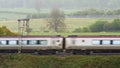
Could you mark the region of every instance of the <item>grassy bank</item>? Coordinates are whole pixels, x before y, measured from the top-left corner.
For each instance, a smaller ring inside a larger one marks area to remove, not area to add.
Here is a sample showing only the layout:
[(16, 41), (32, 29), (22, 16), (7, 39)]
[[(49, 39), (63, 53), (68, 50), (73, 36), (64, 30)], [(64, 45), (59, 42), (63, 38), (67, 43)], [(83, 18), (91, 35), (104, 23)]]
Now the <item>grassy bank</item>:
[(59, 35), (63, 36), (74, 35), (120, 35), (120, 32), (82, 32), (78, 33), (66, 32), (61, 33), (51, 32), (31, 32), (30, 35)]
[(39, 56), (27, 55), (23, 55), (19, 54), (21, 55), (0, 55), (0, 68), (120, 68), (120, 56), (69, 56), (65, 57), (53, 56)]

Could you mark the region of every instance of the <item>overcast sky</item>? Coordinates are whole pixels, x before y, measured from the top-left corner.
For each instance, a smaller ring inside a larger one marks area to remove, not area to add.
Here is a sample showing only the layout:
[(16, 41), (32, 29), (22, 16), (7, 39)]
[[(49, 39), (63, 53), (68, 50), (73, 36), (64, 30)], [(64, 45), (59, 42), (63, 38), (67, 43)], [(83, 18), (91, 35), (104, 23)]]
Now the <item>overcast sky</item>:
[(37, 4), (41, 4), (38, 6), (41, 6), (41, 8), (51, 8), (55, 6), (60, 7), (58, 8), (73, 9), (79, 9), (90, 8), (105, 9), (118, 9), (120, 6), (120, 0), (0, 0), (0, 8), (34, 8)]

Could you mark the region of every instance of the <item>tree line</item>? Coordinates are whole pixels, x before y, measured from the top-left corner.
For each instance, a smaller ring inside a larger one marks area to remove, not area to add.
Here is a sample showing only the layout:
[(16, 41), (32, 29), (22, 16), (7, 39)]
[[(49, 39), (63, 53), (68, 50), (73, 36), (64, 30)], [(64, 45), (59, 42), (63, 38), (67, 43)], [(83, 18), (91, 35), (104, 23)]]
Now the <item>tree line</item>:
[(120, 9), (112, 10), (104, 10), (90, 9), (86, 9), (88, 10), (83, 10), (72, 13), (67, 16), (70, 17), (96, 17), (94, 18), (99, 17), (119, 17), (120, 15)]
[[(76, 18), (93, 18), (91, 17), (96, 18), (116, 18), (120, 17), (120, 9), (112, 10), (103, 10), (91, 9), (87, 9), (85, 10), (78, 11), (71, 13), (67, 14), (66, 12), (65, 15), (65, 16), (69, 18), (69, 17)], [(32, 13), (24, 12), (10, 11), (0, 11), (0, 13), (10, 13), (15, 14), (26, 15), (26, 18), (38, 19), (41, 18), (48, 18), (49, 14), (50, 13), (40, 13), (40, 8), (38, 7), (36, 7), (37, 12), (38, 13)], [(37, 10), (37, 8), (39, 8), (39, 10)]]
[(115, 19), (111, 22), (105, 21), (97, 21), (93, 24), (87, 27), (80, 28), (80, 27), (74, 30), (73, 32), (120, 32), (120, 19)]
[[(73, 13), (65, 14), (66, 17), (79, 18), (92, 18), (90, 17), (99, 18), (116, 18), (120, 17), (120, 9), (112, 10), (102, 10), (92, 9), (89, 9), (85, 10), (77, 11)], [(49, 14), (47, 13), (35, 13), (37, 14), (32, 14), (30, 18), (34, 18), (32, 19), (37, 18), (47, 18)]]

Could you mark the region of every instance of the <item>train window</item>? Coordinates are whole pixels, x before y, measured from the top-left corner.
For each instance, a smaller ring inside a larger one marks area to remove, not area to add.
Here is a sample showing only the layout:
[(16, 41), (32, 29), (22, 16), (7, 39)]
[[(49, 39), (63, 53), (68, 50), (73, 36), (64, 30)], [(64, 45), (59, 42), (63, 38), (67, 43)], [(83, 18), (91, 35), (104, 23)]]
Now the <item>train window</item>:
[(113, 45), (120, 45), (120, 40), (113, 40)]
[(37, 44), (37, 40), (29, 40), (29, 44), (32, 45), (36, 45)]
[(17, 40), (9, 40), (8, 43), (10, 45), (17, 45), (17, 43), (18, 45)]
[(0, 40), (0, 45), (6, 45), (7, 44), (6, 40)]
[(110, 40), (103, 40), (102, 44), (105, 45), (110, 45), (111, 44)]
[(40, 45), (47, 45), (48, 41), (47, 43), (47, 40), (40, 40)]
[(93, 39), (92, 44), (96, 45), (100, 45), (100, 40), (94, 40)]
[(23, 45), (27, 45), (27, 40), (22, 40), (21, 43)]

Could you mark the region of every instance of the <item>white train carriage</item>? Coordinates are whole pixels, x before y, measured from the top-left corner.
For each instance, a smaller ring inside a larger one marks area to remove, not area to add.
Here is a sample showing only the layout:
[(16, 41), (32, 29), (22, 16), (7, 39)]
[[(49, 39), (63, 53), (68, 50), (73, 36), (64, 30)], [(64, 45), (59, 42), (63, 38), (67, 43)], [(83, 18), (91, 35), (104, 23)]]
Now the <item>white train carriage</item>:
[(78, 50), (87, 51), (106, 51), (104, 52), (108, 51), (112, 51), (115, 50), (116, 53), (116, 51), (119, 52), (120, 48), (120, 36), (68, 36), (66, 39), (66, 47), (64, 47), (68, 50), (75, 50), (80, 51)]
[(62, 41), (63, 43), (63, 37), (59, 36), (1, 36), (0, 39), (0, 50), (48, 50), (46, 49), (52, 50), (52, 49), (56, 50), (59, 49), (57, 50), (62, 49), (62, 43), (63, 45)]
[(57, 36), (25, 36), (20, 39), (22, 40), (21, 43), (22, 49), (38, 49), (42, 50), (51, 49), (62, 49), (62, 47), (63, 37)]
[(0, 36), (0, 50), (14, 50), (19, 49), (18, 43), (19, 37), (17, 36)]

